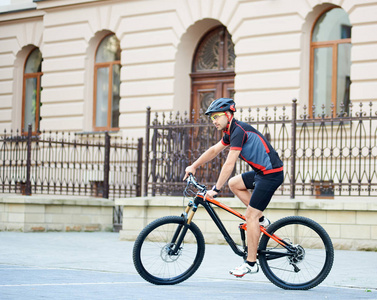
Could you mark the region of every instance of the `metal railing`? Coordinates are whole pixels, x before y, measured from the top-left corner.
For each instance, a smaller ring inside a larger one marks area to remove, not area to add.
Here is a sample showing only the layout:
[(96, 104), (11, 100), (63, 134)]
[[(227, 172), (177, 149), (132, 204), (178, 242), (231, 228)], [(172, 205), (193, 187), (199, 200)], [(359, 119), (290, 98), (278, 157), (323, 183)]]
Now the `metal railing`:
[(37, 194), (52, 194), (86, 196), (94, 196), (108, 198), (135, 196), (141, 195), (141, 177), (143, 140), (123, 142), (120, 137), (111, 137), (109, 133), (99, 134), (76, 134), (60, 132), (43, 132), (33, 137), (29, 126), (29, 131), (26, 135), (19, 132), (5, 132), (0, 137), (0, 191), (4, 193), (11, 193), (18, 192), (26, 195)]
[[(111, 137), (109, 133), (99, 134), (76, 134), (61, 132), (43, 132), (36, 136), (32, 136), (31, 126), (29, 126), (27, 134), (11, 131), (0, 136), (0, 192), (5, 193), (20, 193), (25, 195), (38, 194), (55, 194), (64, 195), (87, 196), (110, 198), (141, 196), (142, 180), (142, 157), (143, 139), (141, 138), (136, 142), (132, 140), (124, 142), (120, 137)], [(113, 222), (115, 231), (120, 229), (122, 221), (122, 207), (114, 206)]]
[(0, 138), (0, 190), (4, 193), (20, 192), (26, 195), (37, 194), (52, 194), (86, 196), (94, 196), (108, 198), (135, 196), (141, 195), (141, 176), (143, 139), (139, 139), (136, 143), (132, 141), (124, 143), (117, 137), (111, 137), (107, 131), (104, 135), (94, 134), (75, 134), (60, 132), (44, 132), (37, 136), (32, 136), (30, 126), (27, 136), (16, 132), (4, 133)]
[[(335, 113), (332, 106), (330, 116), (325, 114), (326, 110), (324, 106), (319, 109), (319, 114), (313, 115), (318, 108), (313, 107), (311, 111), (305, 106), (301, 109), (302, 113), (297, 115), (297, 101), (293, 100), (291, 108), (279, 107), (261, 108), (242, 110), (235, 115), (237, 119), (248, 123), (264, 134), (277, 151), (284, 164), (285, 181), (276, 193), (294, 198), (298, 195), (311, 195), (320, 198), (331, 198), (335, 196), (377, 196), (377, 111), (373, 108), (377, 103), (359, 103), (357, 109), (351, 102), (346, 112)], [(192, 163), (201, 153), (220, 140), (221, 135), (206, 118), (191, 120), (188, 115), (156, 113), (152, 123), (150, 107), (147, 112), (144, 195), (180, 195), (184, 184), (182, 180), (186, 166)], [(226, 150), (216, 159), (202, 168), (197, 176), (210, 185), (214, 184), (227, 154)], [(234, 172), (238, 174), (251, 168), (239, 159)], [(227, 196), (232, 195), (226, 187), (221, 195)]]

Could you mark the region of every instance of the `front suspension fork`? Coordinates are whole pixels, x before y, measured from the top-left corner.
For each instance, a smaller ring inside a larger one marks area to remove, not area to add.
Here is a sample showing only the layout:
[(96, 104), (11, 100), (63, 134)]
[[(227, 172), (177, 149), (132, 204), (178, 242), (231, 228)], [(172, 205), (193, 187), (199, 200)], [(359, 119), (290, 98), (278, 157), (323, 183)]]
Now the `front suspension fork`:
[(193, 217), (197, 209), (197, 207), (194, 203), (190, 202), (187, 206), (184, 213), (183, 212), (182, 217), (184, 217), (184, 223), (179, 225), (178, 226), (175, 232), (171, 241), (170, 245), (174, 245), (174, 247), (169, 251), (169, 255), (177, 255), (178, 251), (181, 247), (181, 245), (189, 227), (191, 223)]

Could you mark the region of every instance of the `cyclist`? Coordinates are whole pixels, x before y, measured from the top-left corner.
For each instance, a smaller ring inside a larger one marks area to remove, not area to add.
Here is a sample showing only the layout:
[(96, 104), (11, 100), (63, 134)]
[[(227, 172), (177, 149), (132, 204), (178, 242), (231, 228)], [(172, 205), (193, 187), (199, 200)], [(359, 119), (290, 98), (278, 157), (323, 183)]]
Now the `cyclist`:
[[(256, 262), (257, 250), (260, 233), (259, 224), (267, 227), (271, 222), (263, 216), (263, 212), (269, 203), (275, 191), (282, 183), (284, 179), (283, 172), (283, 164), (277, 153), (263, 135), (249, 124), (239, 121), (234, 118), (234, 112), (236, 112), (235, 103), (231, 98), (220, 98), (213, 101), (208, 108), (205, 114), (210, 116), (217, 130), (222, 130), (224, 134), (221, 140), (207, 150), (191, 165), (184, 169), (186, 173), (184, 179), (186, 179), (189, 173), (195, 174), (196, 169), (215, 158), (219, 153), (229, 146), (230, 148), (227, 158), (221, 170), (216, 183), (211, 190), (207, 191), (207, 196), (212, 198), (218, 194), (231, 175), (238, 157), (239, 157), (249, 164), (253, 170), (236, 176), (231, 178), (228, 183), (230, 189), (247, 207), (245, 215), (247, 226), (247, 236), (248, 252), (246, 261), (229, 272), (236, 277), (241, 277), (249, 273), (257, 273), (259, 268)], [(249, 190), (253, 190), (252, 194)]]

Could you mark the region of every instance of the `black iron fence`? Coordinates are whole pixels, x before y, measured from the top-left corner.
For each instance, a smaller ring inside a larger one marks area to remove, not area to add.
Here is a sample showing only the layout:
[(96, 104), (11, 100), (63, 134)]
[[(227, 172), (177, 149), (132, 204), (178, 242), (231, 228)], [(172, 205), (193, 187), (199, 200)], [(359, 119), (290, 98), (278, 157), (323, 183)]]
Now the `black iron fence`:
[[(332, 107), (330, 116), (326, 115), (326, 107), (320, 107), (320, 113), (314, 116), (315, 106), (311, 111), (305, 106), (301, 108), (298, 115), (297, 101), (293, 99), (292, 108), (276, 107), (241, 110), (236, 115), (236, 119), (249, 123), (266, 136), (277, 151), (284, 163), (285, 181), (275, 194), (286, 195), (294, 199), (296, 195), (310, 195), (322, 198), (331, 198), (335, 196), (377, 196), (377, 110), (373, 107), (376, 103), (359, 103), (354, 107), (351, 102), (346, 112), (335, 113)], [(207, 119), (190, 120), (189, 115), (156, 113), (151, 123), (151, 112), (148, 108), (147, 116), (144, 195), (182, 195), (183, 184), (182, 180), (186, 166), (190, 164), (209, 147), (219, 141), (221, 136)], [(197, 176), (210, 186), (214, 184), (227, 154), (225, 151), (220, 156), (200, 170)], [(239, 159), (235, 169), (235, 173), (241, 173), (251, 168)], [(230, 190), (226, 189), (221, 195), (231, 195)]]
[(37, 194), (52, 194), (90, 196), (109, 198), (133, 196), (141, 195), (141, 185), (142, 152), (143, 142), (141, 138), (137, 142), (131, 141), (124, 142), (120, 137), (111, 137), (108, 133), (102, 134), (75, 134), (60, 132), (43, 132), (39, 135), (32, 136), (30, 127), (29, 132), (23, 135), (18, 132), (5, 132), (0, 137), (0, 190), (4, 193), (18, 192), (26, 195)]
[[(142, 155), (143, 139), (123, 141), (120, 137), (111, 137), (109, 133), (99, 134), (76, 134), (61, 132), (43, 132), (33, 137), (30, 126), (27, 134), (16, 132), (5, 132), (0, 137), (0, 192), (5, 193), (20, 193), (25, 195), (38, 194), (55, 194), (64, 195), (87, 196), (110, 198), (141, 196), (142, 180)], [(114, 206), (114, 226), (119, 228), (122, 218), (122, 209)]]

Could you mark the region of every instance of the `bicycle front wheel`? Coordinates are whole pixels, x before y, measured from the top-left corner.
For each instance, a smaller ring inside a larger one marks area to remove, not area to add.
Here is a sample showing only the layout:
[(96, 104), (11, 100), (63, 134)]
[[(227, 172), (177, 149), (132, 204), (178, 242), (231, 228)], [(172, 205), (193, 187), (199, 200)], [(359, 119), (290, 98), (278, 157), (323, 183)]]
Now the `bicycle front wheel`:
[(266, 235), (262, 236), (259, 246), (259, 259), (260, 265), (264, 273), (269, 280), (276, 285), (284, 289), (299, 290), (308, 290), (320, 284), (327, 276), (332, 268), (334, 257), (334, 249), (330, 238), (326, 231), (319, 224), (312, 220), (304, 217), (296, 216), (291, 216), (279, 220), (271, 225), (267, 230), (270, 234), (274, 234), (286, 242), (290, 246), (290, 251)]
[[(154, 284), (161, 285), (170, 285), (179, 283), (187, 279), (194, 274), (199, 267), (203, 259), (205, 250), (205, 243), (203, 235), (198, 227), (192, 221), (187, 231), (184, 235), (184, 226), (185, 221), (183, 217), (173, 216), (168, 216), (156, 220), (145, 227), (136, 239), (133, 250), (133, 260), (136, 270), (144, 279)], [(178, 249), (174, 251), (177, 242), (183, 233), (183, 239)]]

